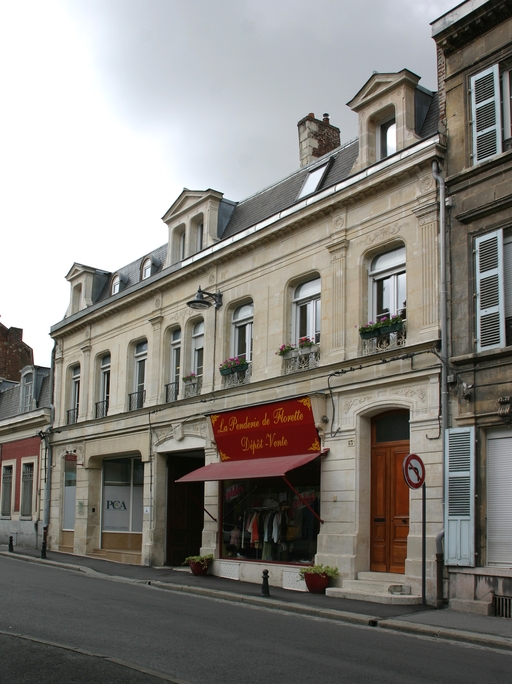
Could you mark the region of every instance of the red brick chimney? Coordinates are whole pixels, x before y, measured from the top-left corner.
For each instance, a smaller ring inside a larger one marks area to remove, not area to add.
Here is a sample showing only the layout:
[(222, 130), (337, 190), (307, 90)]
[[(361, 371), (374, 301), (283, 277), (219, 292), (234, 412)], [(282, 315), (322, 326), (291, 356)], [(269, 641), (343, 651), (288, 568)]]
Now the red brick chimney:
[(314, 114), (311, 113), (298, 122), (300, 164), (301, 168), (327, 153), (337, 148), (341, 145), (340, 134), (340, 129), (330, 124), (329, 114), (325, 113), (322, 120), (316, 119)]

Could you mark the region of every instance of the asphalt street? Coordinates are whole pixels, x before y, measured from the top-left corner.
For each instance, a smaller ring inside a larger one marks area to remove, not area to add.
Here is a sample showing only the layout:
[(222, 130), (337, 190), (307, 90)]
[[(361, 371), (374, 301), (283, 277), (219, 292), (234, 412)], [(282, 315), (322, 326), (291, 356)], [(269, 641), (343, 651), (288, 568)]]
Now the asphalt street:
[[(499, 684), (510, 681), (511, 655), (487, 649), (392, 633), (370, 627), (364, 627), (162, 590), (152, 586), (114, 581), (77, 572), (0, 557), (1, 588), (0, 645), (8, 653), (18, 650), (22, 657), (11, 668), (12, 658), (2, 658), (0, 682), (43, 682), (41, 663), (53, 682), (116, 682), (156, 681), (152, 673), (161, 673), (169, 681), (197, 684), (259, 684), (263, 682), (310, 684), (312, 680), (328, 684), (343, 682), (391, 684), (474, 684)], [(124, 663), (142, 670), (127, 669), (122, 675)], [(78, 649), (79, 653), (61, 649), (56, 646)], [(41, 661), (36, 657), (38, 649), (43, 649)], [(22, 636), (42, 642), (28, 642)]]

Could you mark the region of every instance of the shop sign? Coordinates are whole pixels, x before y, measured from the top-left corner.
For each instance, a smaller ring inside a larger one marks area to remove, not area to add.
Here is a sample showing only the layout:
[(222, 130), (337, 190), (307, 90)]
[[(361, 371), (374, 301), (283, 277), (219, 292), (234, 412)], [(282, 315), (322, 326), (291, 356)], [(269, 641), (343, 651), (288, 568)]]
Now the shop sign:
[(287, 456), (321, 451), (321, 447), (315, 426), (311, 402), (308, 396), (270, 404), (248, 407), (210, 416), (212, 427), (221, 461)]

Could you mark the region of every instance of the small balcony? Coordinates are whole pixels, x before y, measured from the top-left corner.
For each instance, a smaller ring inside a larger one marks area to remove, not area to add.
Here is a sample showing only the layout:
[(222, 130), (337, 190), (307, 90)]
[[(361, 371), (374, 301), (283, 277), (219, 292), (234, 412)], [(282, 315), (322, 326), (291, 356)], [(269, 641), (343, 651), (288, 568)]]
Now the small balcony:
[(362, 337), (362, 355), (365, 356), (376, 354), (386, 351), (400, 348), (406, 345), (407, 339), (406, 322), (402, 321), (400, 329), (390, 332), (382, 332), (380, 331), (372, 337), (366, 338)]
[(201, 393), (202, 383), (202, 376), (197, 376), (190, 380), (184, 382), (184, 398), (190, 398), (196, 396)]
[(312, 369), (318, 367), (320, 362), (320, 345), (314, 344), (315, 345), (294, 349), (283, 356), (285, 367), (285, 374), (289, 374)]
[(129, 411), (131, 411), (143, 408), (145, 400), (145, 394), (146, 394), (145, 390), (142, 390), (129, 394)]
[(67, 411), (67, 419), (66, 423), (67, 425), (71, 425), (77, 423), (78, 415), (78, 407), (76, 407), (76, 408), (68, 410)]
[(104, 400), (102, 401), (96, 402), (95, 407), (95, 418), (98, 419), (106, 417), (108, 412), (108, 400)]
[(249, 383), (251, 379), (252, 371), (252, 363), (245, 363), (242, 370), (237, 370), (234, 368), (231, 373), (223, 375), (223, 388), (231, 388), (241, 386)]
[(172, 382), (174, 383), (169, 383), (165, 385), (165, 399), (166, 403), (174, 402), (177, 401), (179, 393), (179, 382)]

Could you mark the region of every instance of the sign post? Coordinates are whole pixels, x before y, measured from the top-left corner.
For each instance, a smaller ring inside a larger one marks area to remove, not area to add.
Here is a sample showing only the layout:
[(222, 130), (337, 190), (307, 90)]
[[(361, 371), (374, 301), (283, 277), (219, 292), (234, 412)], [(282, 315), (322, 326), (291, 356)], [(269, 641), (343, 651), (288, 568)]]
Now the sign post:
[(422, 489), (422, 605), (426, 605), (426, 496), (425, 473), (425, 467), (421, 458), (415, 454), (410, 454), (403, 460), (403, 473), (406, 484), (412, 489)]

